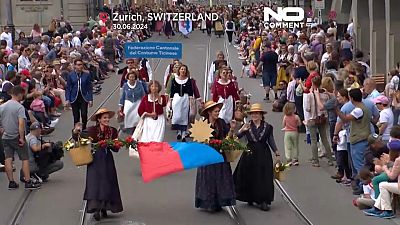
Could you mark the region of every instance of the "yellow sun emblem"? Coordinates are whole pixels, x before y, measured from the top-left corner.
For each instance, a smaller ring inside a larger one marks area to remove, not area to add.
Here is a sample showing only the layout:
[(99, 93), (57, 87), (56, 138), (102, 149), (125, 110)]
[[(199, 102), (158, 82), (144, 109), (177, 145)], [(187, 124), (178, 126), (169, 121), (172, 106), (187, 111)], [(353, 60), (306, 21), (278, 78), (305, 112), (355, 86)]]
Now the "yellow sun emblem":
[(211, 124), (209, 124), (205, 121), (200, 120), (196, 120), (195, 123), (192, 124), (192, 128), (190, 129), (189, 130), (194, 141), (199, 142), (207, 142), (212, 136), (212, 132), (215, 131), (211, 128)]

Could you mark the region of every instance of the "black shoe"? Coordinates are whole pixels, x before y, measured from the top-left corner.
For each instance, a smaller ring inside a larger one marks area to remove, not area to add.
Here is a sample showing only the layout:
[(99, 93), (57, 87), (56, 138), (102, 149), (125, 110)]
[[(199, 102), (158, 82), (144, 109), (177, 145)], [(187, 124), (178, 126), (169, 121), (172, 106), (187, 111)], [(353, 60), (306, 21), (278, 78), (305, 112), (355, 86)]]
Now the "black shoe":
[(186, 138), (184, 136), (182, 139), (182, 142), (186, 142)]
[(19, 188), (19, 185), (14, 181), (10, 181), (9, 184), (8, 189), (10, 190), (14, 190)]
[(264, 202), (260, 205), (260, 209), (263, 211), (269, 211), (270, 209), (270, 207)]
[(100, 221), (101, 217), (100, 218), (100, 213), (99, 212), (95, 212), (93, 216), (93, 217), (96, 221)]
[(177, 140), (181, 140), (182, 139), (182, 135), (180, 134), (177, 135)]
[(35, 190), (40, 188), (41, 184), (36, 181), (36, 182), (31, 179), (32, 180), (30, 180), (26, 182), (25, 183), (25, 189), (28, 190)]
[(106, 210), (102, 209), (101, 211), (101, 215), (102, 217), (107, 218), (108, 217), (107, 212)]

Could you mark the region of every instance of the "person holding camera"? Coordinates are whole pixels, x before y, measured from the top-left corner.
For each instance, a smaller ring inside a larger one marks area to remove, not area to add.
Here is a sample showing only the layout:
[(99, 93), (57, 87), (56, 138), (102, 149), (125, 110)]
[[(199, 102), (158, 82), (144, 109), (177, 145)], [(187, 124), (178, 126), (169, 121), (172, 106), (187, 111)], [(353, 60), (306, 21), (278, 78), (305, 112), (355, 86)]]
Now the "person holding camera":
[(64, 165), (62, 161), (58, 157), (54, 158), (53, 149), (53, 145), (51, 142), (43, 143), (40, 139), (42, 128), (41, 124), (38, 122), (33, 122), (30, 127), (30, 133), (26, 137), (26, 139), (29, 151), (28, 150), (29, 158), (29, 165), (31, 176), (34, 175), (34, 177), (39, 178), (44, 182), (46, 182), (50, 174), (51, 174), (62, 169)]

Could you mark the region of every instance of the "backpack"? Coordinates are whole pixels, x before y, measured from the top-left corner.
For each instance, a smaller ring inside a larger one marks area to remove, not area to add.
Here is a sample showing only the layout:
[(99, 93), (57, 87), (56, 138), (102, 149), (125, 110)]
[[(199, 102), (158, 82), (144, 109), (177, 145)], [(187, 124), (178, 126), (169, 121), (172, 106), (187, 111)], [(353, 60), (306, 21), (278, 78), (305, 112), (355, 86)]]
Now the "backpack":
[(234, 26), (234, 25), (232, 21), (228, 21), (230, 22), (227, 22), (227, 29), (228, 29), (232, 30)]

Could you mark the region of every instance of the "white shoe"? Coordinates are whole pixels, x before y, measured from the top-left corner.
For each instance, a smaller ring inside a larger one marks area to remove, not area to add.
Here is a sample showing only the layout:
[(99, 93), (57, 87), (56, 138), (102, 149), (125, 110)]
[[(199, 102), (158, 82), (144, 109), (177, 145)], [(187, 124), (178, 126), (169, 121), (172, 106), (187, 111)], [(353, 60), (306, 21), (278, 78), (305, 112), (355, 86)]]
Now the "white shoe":
[(51, 122), (50, 127), (53, 128), (54, 128), (59, 121), (59, 118), (56, 119), (52, 121)]
[(0, 169), (5, 168), (5, 165), (4, 165), (0, 163)]
[(243, 60), (247, 58), (245, 57), (242, 56), (238, 57), (240, 60)]

